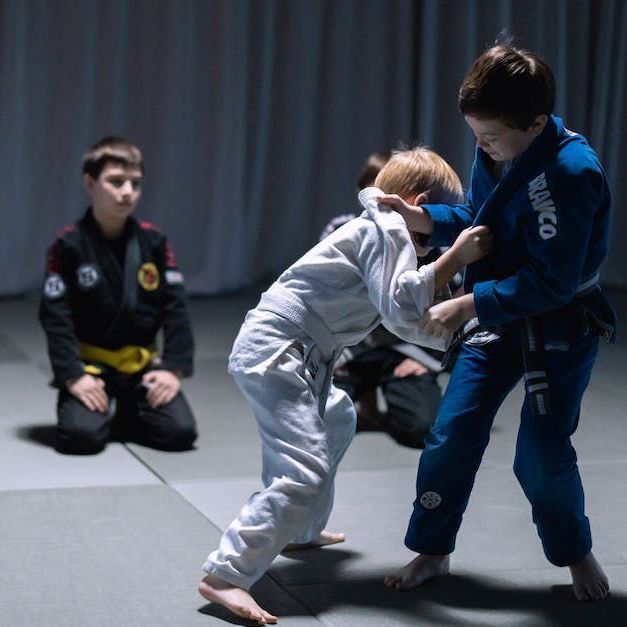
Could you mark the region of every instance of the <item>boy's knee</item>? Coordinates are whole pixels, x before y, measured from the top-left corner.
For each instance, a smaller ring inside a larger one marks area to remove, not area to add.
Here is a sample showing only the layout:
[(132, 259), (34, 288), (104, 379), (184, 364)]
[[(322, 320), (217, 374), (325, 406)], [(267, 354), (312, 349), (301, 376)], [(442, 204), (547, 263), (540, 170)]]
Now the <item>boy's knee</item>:
[(330, 469), (327, 465), (321, 464), (300, 472), (296, 476), (292, 477), (285, 476), (274, 479), (272, 485), (274, 489), (285, 494), (293, 505), (300, 503), (308, 507), (311, 503), (316, 501), (317, 497), (324, 488), (327, 482), (331, 480), (332, 476)]
[(318, 459), (306, 461), (304, 465), (297, 469), (293, 477), (295, 486), (298, 486), (298, 489), (311, 494), (317, 493), (333, 476), (331, 464), (327, 457), (325, 456)]
[(57, 428), (57, 437), (56, 450), (61, 453), (67, 454), (84, 455), (95, 454), (100, 452), (105, 448), (107, 441), (106, 435), (76, 425), (72, 427)]
[(538, 481), (543, 474), (537, 464), (532, 458), (528, 452), (522, 453), (517, 450), (513, 464), (513, 471), (515, 476), (520, 484), (525, 490), (528, 485), (531, 486), (538, 483)]
[(56, 447), (57, 451), (68, 454), (96, 454), (105, 448), (109, 435), (109, 420), (106, 415), (96, 411), (89, 410), (82, 402), (63, 391), (60, 395), (57, 407), (57, 440)]
[(163, 445), (161, 448), (172, 451), (181, 451), (190, 450), (193, 446), (198, 434), (195, 425), (182, 425), (178, 424), (171, 427), (167, 435), (163, 440)]
[(350, 441), (354, 436), (356, 432), (357, 426), (357, 413), (353, 405), (345, 413), (343, 417), (343, 421), (342, 430), (344, 438)]
[(148, 408), (145, 412), (148, 417), (156, 414), (157, 420), (149, 419), (142, 423), (137, 432), (137, 438), (140, 443), (163, 450), (172, 451), (183, 451), (191, 449), (198, 435), (195, 417), (185, 397), (180, 393), (168, 404), (160, 407), (155, 410)]
[(425, 442), (436, 455), (441, 457), (449, 465), (452, 459), (458, 464), (465, 465), (469, 463), (474, 463), (481, 458), (490, 437), (482, 433), (475, 433), (466, 427), (452, 424), (441, 426), (437, 422), (426, 432)]
[(556, 482), (559, 483), (559, 476), (551, 465), (541, 456), (517, 454), (514, 461), (513, 468), (514, 473), (524, 492), (528, 499), (534, 507), (544, 508), (545, 504), (550, 509), (555, 500), (556, 494)]

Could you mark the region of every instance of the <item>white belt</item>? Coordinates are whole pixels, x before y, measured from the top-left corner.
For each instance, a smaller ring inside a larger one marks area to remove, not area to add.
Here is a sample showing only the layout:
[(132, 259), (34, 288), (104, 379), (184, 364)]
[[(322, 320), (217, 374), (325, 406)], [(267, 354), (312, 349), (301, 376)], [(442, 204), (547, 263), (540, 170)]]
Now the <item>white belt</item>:
[(323, 418), (327, 399), (333, 376), (333, 367), (344, 347), (338, 343), (326, 324), (314, 310), (301, 298), (278, 284), (274, 284), (269, 290), (262, 295), (257, 309), (273, 312), (289, 320), (299, 327), (313, 339), (315, 344), (306, 359), (305, 365), (314, 380), (314, 386), (319, 395), (319, 414)]
[(324, 359), (330, 359), (332, 355), (342, 348), (338, 343), (326, 324), (307, 302), (281, 285), (274, 284), (267, 292), (263, 293), (257, 308), (261, 310), (271, 311), (288, 319), (308, 334), (317, 344)]

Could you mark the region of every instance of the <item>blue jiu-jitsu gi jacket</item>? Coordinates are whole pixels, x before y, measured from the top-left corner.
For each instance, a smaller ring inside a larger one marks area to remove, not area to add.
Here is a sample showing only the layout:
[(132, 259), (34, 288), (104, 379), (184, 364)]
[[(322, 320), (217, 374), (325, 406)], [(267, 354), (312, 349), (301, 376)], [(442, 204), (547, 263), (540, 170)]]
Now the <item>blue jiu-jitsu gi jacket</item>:
[[(436, 246), (451, 244), (463, 228), (483, 223), (491, 228), (495, 239), (494, 252), (467, 268), (464, 284), (467, 293), (473, 292), (479, 322), (485, 326), (501, 326), (523, 318), (541, 315), (570, 303), (585, 287), (595, 283), (608, 246), (610, 196), (605, 174), (596, 154), (584, 137), (565, 128), (560, 118), (551, 116), (541, 134), (522, 155), (513, 160), (511, 169), (501, 180), (492, 173), (493, 161), (477, 146), (467, 204), (454, 206), (433, 204), (423, 205), (433, 218), (433, 233), (428, 244)], [(606, 337), (612, 340), (615, 317), (599, 289), (591, 291), (581, 298), (607, 327)], [(545, 340), (558, 339), (564, 329), (554, 317), (543, 321)]]

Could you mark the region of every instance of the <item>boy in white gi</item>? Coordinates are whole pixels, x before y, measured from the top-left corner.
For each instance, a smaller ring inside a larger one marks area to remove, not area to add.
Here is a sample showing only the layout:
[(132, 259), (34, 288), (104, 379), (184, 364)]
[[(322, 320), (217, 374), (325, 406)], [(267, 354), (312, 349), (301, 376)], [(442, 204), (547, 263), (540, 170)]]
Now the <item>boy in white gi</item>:
[(416, 244), (401, 215), (376, 203), (382, 193), (396, 193), (418, 205), (421, 201), (460, 203), (464, 195), (458, 176), (440, 156), (425, 148), (395, 152), (374, 183), (358, 195), (365, 212), (324, 239), (285, 271), (263, 295), (256, 308), (248, 312), (229, 359), (229, 369), (253, 409), (262, 441), (262, 478), (265, 489), (252, 495), (221, 538), (219, 549), (211, 553), (202, 569), (207, 573), (198, 589), (205, 599), (222, 604), (239, 616), (264, 624), (277, 622), (277, 618), (259, 607), (248, 591), (286, 546), (320, 546), (343, 541), (345, 536), (324, 531), (332, 508), (336, 469), (355, 432), (355, 411), (349, 396), (332, 385), (333, 364), (345, 346), (357, 344), (381, 322), (404, 340), (443, 349), (446, 340), (423, 335), (419, 320), (438, 292), (459, 269), (487, 254), (492, 236), (484, 226), (464, 231), (451, 248), (434, 263), (417, 268)]

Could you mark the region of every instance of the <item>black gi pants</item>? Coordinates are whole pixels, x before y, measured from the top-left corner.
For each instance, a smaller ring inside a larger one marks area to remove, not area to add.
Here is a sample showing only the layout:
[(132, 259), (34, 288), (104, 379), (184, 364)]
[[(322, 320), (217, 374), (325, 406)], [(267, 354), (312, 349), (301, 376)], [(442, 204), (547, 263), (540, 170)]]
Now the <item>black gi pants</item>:
[[(402, 378), (394, 376), (393, 370), (407, 357), (387, 347), (379, 347), (360, 354), (344, 366), (347, 374), (335, 373), (334, 378), (334, 385), (347, 392), (353, 401), (358, 401), (368, 392), (380, 386), (388, 407), (387, 413), (380, 417), (381, 429), (387, 432), (400, 444), (414, 448), (424, 448), (424, 439), (436, 417), (442, 395), (435, 373), (429, 372), (418, 376), (412, 375)], [(358, 414), (358, 430), (362, 427)]]
[(181, 391), (168, 403), (152, 409), (146, 400), (146, 389), (141, 384), (143, 372), (134, 375), (104, 374), (105, 390), (111, 403), (114, 398), (116, 405), (114, 415), (90, 410), (66, 389), (60, 389), (57, 404), (57, 451), (69, 454), (91, 454), (101, 452), (109, 440), (128, 441), (166, 451), (179, 451), (191, 449), (197, 436), (196, 423), (190, 407)]

